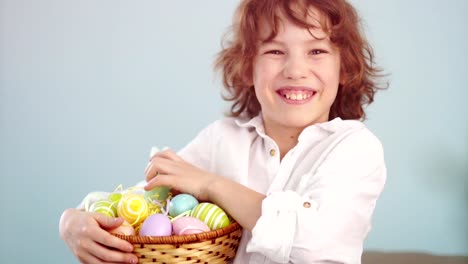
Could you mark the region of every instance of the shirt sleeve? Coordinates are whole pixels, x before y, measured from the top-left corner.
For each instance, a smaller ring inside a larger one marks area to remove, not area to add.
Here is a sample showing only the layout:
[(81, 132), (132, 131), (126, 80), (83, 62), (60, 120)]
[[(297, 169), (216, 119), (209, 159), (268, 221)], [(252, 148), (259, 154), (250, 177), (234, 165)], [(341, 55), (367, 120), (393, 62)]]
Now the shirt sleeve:
[(95, 202), (99, 200), (105, 199), (108, 197), (109, 193), (110, 192), (96, 191), (95, 192), (91, 192), (86, 195), (85, 197), (76, 208), (79, 209), (83, 209), (86, 211), (88, 211), (89, 207)]
[(344, 139), (333, 148), (315, 171), (304, 177), (308, 177), (306, 191), (302, 193), (291, 191), (283, 191), (268, 194), (262, 204), (262, 214), (252, 231), (252, 238), (247, 247), (247, 251), (260, 253), (273, 261), (280, 263), (360, 263), (364, 240), (370, 229), (372, 215), (378, 198), (383, 189), (386, 177), (386, 171), (382, 147), (379, 141), (367, 130), (361, 130)]

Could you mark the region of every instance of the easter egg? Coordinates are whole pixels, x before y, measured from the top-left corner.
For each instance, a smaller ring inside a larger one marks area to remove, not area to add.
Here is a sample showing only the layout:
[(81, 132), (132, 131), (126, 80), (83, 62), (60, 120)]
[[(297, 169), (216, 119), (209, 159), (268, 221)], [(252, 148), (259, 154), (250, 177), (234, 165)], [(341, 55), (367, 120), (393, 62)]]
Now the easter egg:
[(134, 235), (136, 234), (135, 230), (131, 224), (126, 221), (124, 221), (120, 226), (114, 229), (108, 231), (111, 233), (115, 234), (128, 235), (126, 236)]
[(139, 233), (140, 236), (170, 236), (172, 233), (172, 224), (168, 217), (166, 215), (162, 214), (154, 214), (150, 216), (146, 218), (146, 219), (141, 226)]
[(122, 197), (123, 196), (122, 193), (111, 193), (110, 195), (109, 193), (108, 199), (111, 201), (116, 203), (117, 205), (118, 203)]
[(111, 201), (110, 201), (106, 199), (102, 199), (104, 200), (99, 200), (95, 202), (90, 206), (89, 211), (91, 212), (95, 212), (100, 213), (107, 216), (112, 217), (116, 217), (117, 215), (117, 213), (116, 204)]
[(205, 223), (198, 219), (193, 217), (188, 216), (186, 217), (180, 217), (173, 221), (172, 225), (173, 229), (173, 233), (176, 235), (184, 235), (193, 234), (210, 231), (210, 229)]
[(148, 215), (148, 205), (146, 201), (142, 195), (139, 195), (130, 193), (123, 195), (118, 204), (117, 211), (119, 216), (124, 218), (127, 221), (134, 227), (145, 220)]
[(166, 201), (166, 200), (169, 196), (170, 188), (165, 186), (158, 186), (153, 189), (144, 193), (144, 196), (147, 200), (152, 201), (156, 200), (162, 203)]
[(164, 208), (166, 205), (166, 201), (168, 198), (170, 194), (170, 188), (168, 187), (163, 186), (159, 186), (149, 191), (144, 192), (143, 196), (144, 196), (148, 203), (150, 211), (150, 214), (161, 213), (162, 211), (162, 207)]
[(198, 200), (193, 196), (189, 194), (179, 194), (174, 197), (170, 202), (170, 206), (169, 213), (172, 217), (175, 217), (181, 214), (191, 210), (196, 206), (199, 204)]
[(214, 204), (204, 202), (206, 203), (201, 203), (196, 206), (191, 212), (190, 216), (197, 218), (206, 223), (211, 230), (214, 230), (228, 226), (230, 222), (229, 216), (218, 206)]

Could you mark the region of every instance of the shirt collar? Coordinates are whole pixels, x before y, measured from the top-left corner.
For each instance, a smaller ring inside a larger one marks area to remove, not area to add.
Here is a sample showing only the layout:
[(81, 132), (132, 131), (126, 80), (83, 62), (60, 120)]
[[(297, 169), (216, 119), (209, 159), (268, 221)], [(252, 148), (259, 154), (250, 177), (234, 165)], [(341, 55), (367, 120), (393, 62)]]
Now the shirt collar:
[(332, 120), (325, 122), (317, 124), (312, 125), (305, 128), (299, 136), (298, 141), (300, 141), (310, 137), (312, 135), (320, 134), (326, 136), (333, 134), (340, 131), (356, 128), (365, 126), (358, 120), (343, 120), (339, 117), (337, 117)]
[(261, 112), (258, 115), (250, 119), (246, 118), (240, 119), (236, 119), (235, 122), (239, 127), (246, 128), (254, 128), (257, 132), (258, 134), (262, 136), (266, 136), (264, 127), (263, 120)]
[[(304, 137), (308, 137), (307, 135), (318, 133), (332, 134), (343, 129), (347, 129), (360, 126), (363, 126), (362, 122), (355, 120), (343, 120), (339, 117), (337, 117), (332, 120), (325, 122), (311, 125), (307, 127), (303, 130), (299, 136), (298, 141), (301, 141)], [(265, 132), (261, 111), (258, 115), (250, 119), (246, 118), (234, 120), (239, 127), (248, 128), (255, 128), (255, 129), (259, 135), (264, 136), (266, 135)]]

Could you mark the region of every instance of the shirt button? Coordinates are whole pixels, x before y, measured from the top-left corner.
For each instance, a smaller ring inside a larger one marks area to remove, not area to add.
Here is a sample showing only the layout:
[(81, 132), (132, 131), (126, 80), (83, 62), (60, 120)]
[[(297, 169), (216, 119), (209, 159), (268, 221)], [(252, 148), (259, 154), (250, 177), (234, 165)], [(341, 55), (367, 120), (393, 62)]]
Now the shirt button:
[(276, 152), (275, 149), (271, 149), (269, 153), (271, 157), (272, 155), (272, 157), (275, 156)]
[(304, 208), (310, 208), (311, 206), (312, 205), (308, 202), (304, 202), (303, 205)]

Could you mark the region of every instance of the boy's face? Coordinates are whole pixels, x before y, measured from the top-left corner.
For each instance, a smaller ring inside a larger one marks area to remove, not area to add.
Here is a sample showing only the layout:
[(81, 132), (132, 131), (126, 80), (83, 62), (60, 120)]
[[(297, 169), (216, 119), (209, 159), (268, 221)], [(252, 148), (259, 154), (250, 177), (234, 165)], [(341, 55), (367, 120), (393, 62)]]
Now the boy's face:
[[(260, 103), (266, 128), (280, 127), (285, 128), (298, 128), (302, 129), (312, 124), (328, 121), (330, 109), (335, 99), (340, 81), (340, 56), (339, 51), (330, 41), (327, 34), (319, 28), (311, 30), (312, 36), (308, 30), (297, 26), (283, 18), (278, 34), (272, 41), (260, 43), (253, 65), (253, 82), (257, 98)], [(321, 17), (310, 17), (311, 22)], [(265, 36), (269, 35), (269, 30), (265, 28)], [(312, 9), (314, 14), (318, 14), (316, 10)], [(320, 40), (316, 38), (325, 38)]]

